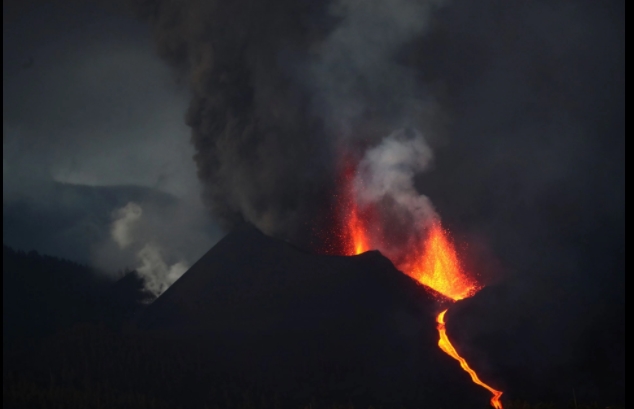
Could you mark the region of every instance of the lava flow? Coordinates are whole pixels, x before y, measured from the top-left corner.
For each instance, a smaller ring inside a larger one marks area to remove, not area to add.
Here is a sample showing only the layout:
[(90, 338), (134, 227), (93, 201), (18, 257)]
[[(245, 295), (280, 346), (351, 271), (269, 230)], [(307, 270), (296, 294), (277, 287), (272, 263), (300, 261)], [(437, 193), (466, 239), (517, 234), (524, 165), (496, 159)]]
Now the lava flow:
[(446, 333), (446, 328), (444, 318), (447, 310), (443, 310), (437, 317), (438, 329), (440, 336), (438, 345), (444, 352), (458, 361), (463, 370), (469, 374), (473, 382), (481, 386), (490, 391), (493, 395), (490, 402), (495, 409), (503, 409), (500, 399), (502, 392), (494, 389), (480, 380), (475, 371), (471, 369), (465, 359), (460, 356), (451, 343)]
[[(438, 219), (434, 220), (428, 228), (427, 235), (417, 240), (410, 240), (408, 245), (395, 251), (391, 248), (381, 248), (386, 241), (381, 235), (382, 229), (378, 224), (379, 220), (370, 204), (362, 209), (355, 199), (353, 184), (356, 168), (348, 163), (344, 165), (340, 184), (342, 190), (339, 204), (343, 213), (343, 231), (339, 234), (345, 255), (356, 255), (376, 247), (393, 261), (397, 268), (422, 284), (455, 301), (473, 296), (482, 286), (463, 272), (457, 253), (447, 233), (442, 227)], [(462, 369), (468, 373), (474, 383), (486, 389), (493, 394), (490, 403), (494, 409), (503, 409), (500, 399), (502, 393), (481, 381), (475, 371), (471, 369), (465, 359), (459, 355), (447, 336), (445, 324), (446, 309), (437, 316), (437, 328), (440, 336), (438, 344), (441, 350), (459, 362)]]
[[(456, 301), (474, 295), (479, 289), (476, 283), (468, 278), (461, 270), (460, 264), (455, 249), (438, 222), (432, 226), (430, 234), (425, 244), (425, 252), (419, 268), (413, 271), (415, 275), (409, 274), (425, 285)], [(490, 391), (493, 395), (490, 401), (492, 406), (496, 409), (503, 409), (500, 399), (502, 392), (495, 389), (480, 380), (475, 371), (471, 369), (465, 359), (459, 355), (447, 336), (445, 322), (445, 315), (448, 309), (444, 309), (437, 317), (437, 328), (440, 336), (438, 344), (441, 350), (459, 362), (462, 369), (468, 373), (474, 383)]]

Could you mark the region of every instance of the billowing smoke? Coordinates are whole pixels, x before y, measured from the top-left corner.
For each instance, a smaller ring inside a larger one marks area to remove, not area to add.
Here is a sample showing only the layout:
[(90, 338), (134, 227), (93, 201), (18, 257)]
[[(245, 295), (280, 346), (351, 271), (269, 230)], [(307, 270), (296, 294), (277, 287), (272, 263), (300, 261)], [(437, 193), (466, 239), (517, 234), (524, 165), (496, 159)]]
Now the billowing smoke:
[(144, 278), (146, 289), (152, 294), (158, 296), (163, 292), (184, 274), (189, 267), (184, 261), (180, 261), (170, 266), (164, 261), (160, 249), (157, 245), (149, 243), (142, 248), (137, 255), (140, 263), (136, 271)]
[(433, 101), (418, 82), (416, 69), (398, 62), (398, 54), (405, 45), (424, 34), (431, 13), (440, 1), (397, 0), (392, 2), (340, 0), (329, 2), (297, 1), (155, 1), (134, 1), (135, 12), (152, 23), (160, 55), (173, 65), (191, 87), (192, 98), (187, 115), (187, 123), (192, 129), (192, 140), (197, 152), (195, 156), (206, 202), (215, 218), (228, 228), (244, 220), (251, 222), (267, 233), (293, 239), (301, 245), (322, 221), (332, 199), (339, 155), (351, 146), (374, 145), (395, 130), (407, 127), (425, 132), (432, 128)]
[(146, 291), (157, 297), (179, 278), (188, 268), (186, 262), (181, 260), (170, 265), (165, 261), (162, 248), (154, 239), (144, 243), (139, 231), (143, 215), (143, 209), (137, 203), (131, 202), (114, 212), (114, 219), (111, 229), (111, 235), (114, 242), (123, 250), (133, 247), (136, 254), (137, 265), (135, 270), (144, 280)]
[(403, 254), (403, 249), (413, 249), (425, 235), (430, 224), (439, 218), (429, 198), (419, 193), (415, 186), (415, 176), (428, 169), (433, 157), (432, 152), (421, 133), (410, 129), (400, 129), (387, 136), (377, 145), (368, 149), (358, 164), (353, 182), (355, 200), (361, 208), (369, 209), (373, 214), (375, 234), (379, 232), (380, 239), (374, 238), (372, 247), (379, 249), (393, 260), (398, 260)]
[(361, 161), (354, 182), (355, 194), (360, 204), (374, 204), (386, 199), (390, 200), (398, 207), (400, 212), (406, 212), (416, 224), (415, 228), (424, 228), (433, 219), (437, 217), (429, 198), (418, 193), (414, 185), (414, 175), (427, 169), (432, 158), (432, 152), (420, 133), (414, 131), (398, 130), (386, 137), (379, 145), (368, 150)]

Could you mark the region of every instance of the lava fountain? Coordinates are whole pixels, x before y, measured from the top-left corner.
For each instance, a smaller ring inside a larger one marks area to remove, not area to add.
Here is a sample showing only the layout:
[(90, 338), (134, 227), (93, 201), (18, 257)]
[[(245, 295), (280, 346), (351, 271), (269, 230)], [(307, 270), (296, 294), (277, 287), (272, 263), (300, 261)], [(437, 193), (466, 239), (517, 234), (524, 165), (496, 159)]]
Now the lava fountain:
[[(395, 252), (393, 248), (382, 248), (387, 239), (382, 236), (382, 231), (377, 213), (371, 204), (362, 206), (356, 201), (353, 183), (357, 167), (350, 161), (345, 161), (340, 175), (338, 208), (341, 213), (341, 230), (338, 235), (341, 242), (343, 253), (347, 255), (356, 255), (374, 248), (380, 250), (393, 261), (397, 268), (423, 285), (455, 301), (471, 297), (483, 287), (463, 271), (458, 255), (448, 233), (442, 226), (438, 218), (432, 221), (427, 230), (427, 234), (418, 239), (408, 241), (408, 245)], [(468, 373), (474, 383), (488, 390), (493, 395), (490, 401), (492, 407), (496, 409), (504, 409), (500, 400), (502, 393), (481, 381), (477, 374), (459, 354), (448, 338), (445, 323), (446, 309), (439, 313), (436, 320), (439, 337), (438, 345), (441, 350), (459, 362), (462, 369)]]
[(361, 208), (355, 199), (353, 182), (356, 174), (356, 167), (353, 161), (347, 159), (344, 163), (339, 182), (339, 187), (341, 191), (339, 194), (338, 211), (341, 212), (340, 218), (343, 219), (343, 232), (340, 234), (343, 248), (344, 255), (357, 255), (372, 249), (370, 238), (370, 228), (372, 224), (372, 209), (368, 208)]
[(475, 294), (481, 287), (462, 271), (459, 259), (454, 246), (448, 238), (448, 234), (442, 227), (439, 220), (435, 220), (431, 225), (425, 242), (420, 244), (421, 250), (408, 252), (403, 262), (399, 263), (398, 268), (424, 285), (433, 289), (451, 299), (456, 300), (467, 298)]

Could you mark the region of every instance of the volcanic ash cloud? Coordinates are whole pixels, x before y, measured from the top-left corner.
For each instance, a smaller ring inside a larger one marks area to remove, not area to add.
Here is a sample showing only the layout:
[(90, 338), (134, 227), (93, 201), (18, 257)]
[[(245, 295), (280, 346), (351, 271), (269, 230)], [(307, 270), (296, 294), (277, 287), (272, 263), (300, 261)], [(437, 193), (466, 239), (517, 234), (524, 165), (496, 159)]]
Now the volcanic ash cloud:
[[(433, 11), (445, 2), (435, 0), (366, 0), (337, 0), (326, 2), (299, 2), (295, 1), (255, 2), (240, 0), (229, 2), (187, 0), (176, 2), (130, 0), (138, 14), (151, 23), (160, 53), (189, 83), (193, 95), (185, 118), (191, 129), (198, 174), (203, 186), (203, 198), (215, 220), (228, 230), (247, 220), (268, 234), (289, 239), (298, 244), (307, 244), (314, 232), (325, 227), (336, 183), (339, 149), (356, 143), (375, 144), (392, 130), (405, 126), (427, 131), (435, 106), (428, 92), (419, 82), (420, 67), (396, 60), (400, 50), (427, 31)], [(413, 208), (423, 206), (418, 199), (410, 204)]]

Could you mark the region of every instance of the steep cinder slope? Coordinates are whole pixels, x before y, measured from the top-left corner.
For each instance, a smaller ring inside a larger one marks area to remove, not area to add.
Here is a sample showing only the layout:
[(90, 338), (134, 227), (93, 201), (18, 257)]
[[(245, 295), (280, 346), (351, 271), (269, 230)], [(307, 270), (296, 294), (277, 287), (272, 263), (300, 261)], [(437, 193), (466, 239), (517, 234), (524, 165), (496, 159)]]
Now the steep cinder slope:
[(137, 327), (173, 339), (188, 340), (190, 351), (203, 349), (214, 367), (240, 372), (292, 396), (368, 399), (368, 403), (413, 403), (445, 408), (486, 407), (489, 394), (474, 385), (456, 363), (438, 349), (435, 316), (445, 301), (395, 269), (390, 261), (375, 251), (352, 257), (321, 256), (308, 253), (289, 244), (266, 236), (249, 225), (227, 236), (206, 254), (169, 289), (137, 318)]
[(538, 288), (535, 283), (516, 280), (485, 288), (473, 297), (460, 301), (449, 310), (447, 330), (450, 337), (460, 346), (463, 355), (484, 378), (493, 382), (505, 391), (508, 396), (521, 399), (567, 403), (574, 398), (581, 402), (596, 402), (601, 405), (625, 405), (625, 306), (614, 301), (599, 308), (570, 289), (566, 282), (544, 282), (545, 289)]

